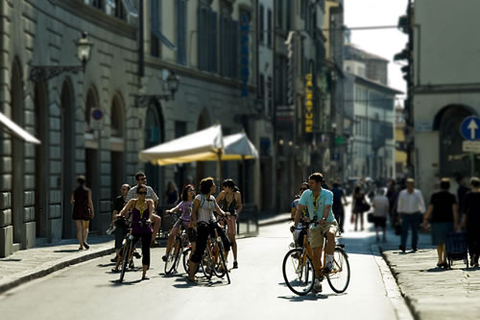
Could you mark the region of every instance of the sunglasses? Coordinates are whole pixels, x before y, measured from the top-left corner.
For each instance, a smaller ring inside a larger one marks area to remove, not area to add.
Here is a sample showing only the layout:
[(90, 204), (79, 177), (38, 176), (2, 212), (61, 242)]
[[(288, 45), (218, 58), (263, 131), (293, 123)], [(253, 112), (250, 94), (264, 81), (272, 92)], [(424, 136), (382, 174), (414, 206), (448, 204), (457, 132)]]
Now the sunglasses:
[(145, 195), (148, 193), (145, 191), (140, 191), (142, 192), (137, 192), (137, 194), (141, 195)]

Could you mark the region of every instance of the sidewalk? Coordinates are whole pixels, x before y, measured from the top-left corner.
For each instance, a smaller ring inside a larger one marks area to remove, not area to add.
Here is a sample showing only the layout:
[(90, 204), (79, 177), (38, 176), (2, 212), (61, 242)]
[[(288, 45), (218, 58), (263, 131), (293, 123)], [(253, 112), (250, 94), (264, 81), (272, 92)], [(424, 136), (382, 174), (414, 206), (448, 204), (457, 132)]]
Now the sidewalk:
[[(436, 267), (438, 259), (435, 247), (431, 246), (430, 233), (420, 234), (419, 251), (415, 253), (411, 250), (404, 254), (397, 248), (401, 238), (392, 234), (388, 236), (392, 244), (380, 245), (382, 255), (396, 280), (400, 290), (406, 301), (415, 319), (427, 320), (450, 319), (459, 318), (463, 320), (468, 319), (478, 319), (480, 315), (480, 268), (467, 268), (463, 261), (454, 261), (452, 270), (447, 270)], [(407, 250), (411, 240), (410, 234), (407, 243)]]
[(112, 236), (90, 236), (88, 242), (90, 246), (89, 250), (78, 251), (78, 240), (62, 240), (60, 244), (42, 246), (26, 250), (21, 250), (5, 258), (0, 258), (0, 293), (20, 285), (31, 280), (39, 278), (69, 266), (75, 264), (109, 254), (113, 253), (114, 241)]

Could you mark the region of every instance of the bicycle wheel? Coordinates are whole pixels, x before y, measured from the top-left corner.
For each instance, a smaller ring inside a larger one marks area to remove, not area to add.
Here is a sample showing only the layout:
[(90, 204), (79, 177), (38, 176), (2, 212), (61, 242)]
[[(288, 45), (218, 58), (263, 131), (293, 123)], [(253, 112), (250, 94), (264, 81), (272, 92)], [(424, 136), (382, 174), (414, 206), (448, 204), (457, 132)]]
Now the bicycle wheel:
[(203, 256), (201, 262), (202, 270), (204, 274), (207, 279), (211, 279), (213, 274), (214, 267), (214, 263), (210, 254), (209, 248), (206, 248)]
[(132, 250), (132, 239), (129, 237), (126, 242), (123, 248), (122, 249), (122, 255), (121, 266), (122, 264), (121, 271), (119, 281), (121, 283), (123, 282), (124, 276), (127, 269), (128, 264), (130, 255)]
[(178, 243), (178, 247), (176, 243), (174, 254), (175, 257), (174, 262), (174, 271), (177, 272), (178, 272), (178, 266), (180, 262), (182, 253), (183, 253), (183, 247), (180, 240)]
[(350, 268), (349, 264), (348, 257), (344, 250), (340, 248), (335, 248), (334, 253), (333, 269), (330, 273), (326, 275), (327, 280), (332, 290), (337, 293), (343, 293), (347, 288), (349, 284), (350, 278)]
[[(224, 252), (223, 244), (220, 239), (219, 241), (217, 238), (217, 245), (218, 243), (217, 249), (219, 250), (220, 260), (220, 264), (215, 270), (216, 275), (220, 277), (221, 279), (225, 274), (229, 285), (231, 281), (227, 267), (226, 262), (226, 260)], [(222, 274), (221, 276), (218, 274)]]
[(184, 250), (182, 254), (183, 256), (182, 261), (183, 259), (183, 265), (184, 269), (187, 274), (189, 273), (189, 263), (190, 259), (191, 247), (187, 248), (189, 249)]
[(313, 263), (311, 259), (307, 255), (303, 253), (303, 249), (298, 248), (288, 251), (284, 258), (282, 268), (284, 279), (286, 284), (291, 291), (298, 295), (305, 295), (310, 292), (314, 285), (315, 273)]
[(175, 260), (176, 256), (175, 254), (177, 250), (180, 245), (180, 240), (177, 236), (176, 238), (173, 247), (173, 254), (172, 252), (168, 252), (166, 255), (166, 259), (164, 267), (164, 271), (166, 275), (169, 275), (174, 270), (175, 264)]

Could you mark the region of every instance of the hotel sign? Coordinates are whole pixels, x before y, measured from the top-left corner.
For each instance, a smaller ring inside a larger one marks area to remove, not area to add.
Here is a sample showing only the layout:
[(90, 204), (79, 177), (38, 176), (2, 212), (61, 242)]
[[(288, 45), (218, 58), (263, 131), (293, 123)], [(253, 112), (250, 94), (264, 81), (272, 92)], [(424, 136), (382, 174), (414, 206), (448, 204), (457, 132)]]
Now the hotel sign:
[(314, 101), (313, 86), (313, 73), (307, 73), (305, 80), (305, 105), (304, 112), (305, 110), (304, 119), (304, 132), (307, 139), (310, 140), (313, 138), (313, 121), (314, 117), (313, 112)]

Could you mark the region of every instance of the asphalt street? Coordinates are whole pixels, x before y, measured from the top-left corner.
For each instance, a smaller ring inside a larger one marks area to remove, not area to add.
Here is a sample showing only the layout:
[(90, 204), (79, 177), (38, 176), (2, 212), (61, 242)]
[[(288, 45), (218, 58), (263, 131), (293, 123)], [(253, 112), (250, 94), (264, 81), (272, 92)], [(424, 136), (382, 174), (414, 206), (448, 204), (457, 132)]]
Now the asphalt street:
[(291, 239), (288, 231), (289, 223), (283, 222), (261, 228), (259, 237), (239, 239), (239, 269), (230, 271), (232, 282), (229, 286), (225, 280), (214, 278), (210, 281), (203, 278), (195, 285), (188, 283), (181, 267), (181, 273), (171, 276), (164, 276), (161, 258), (165, 248), (152, 248), (152, 265), (148, 273), (150, 280), (141, 282), (140, 260), (136, 260), (137, 270), (127, 272), (124, 283), (117, 283), (118, 275), (111, 273), (112, 264), (109, 260), (112, 256), (105, 256), (66, 268), (8, 291), (0, 297), (0, 307), (3, 319), (77, 319), (112, 318), (142, 319), (156, 317), (200, 319), (222, 319), (269, 318), (284, 319), (301, 316), (329, 319), (410, 319), (410, 314), (396, 291), (393, 278), (388, 279), (388, 270), (376, 249), (374, 235), (370, 232), (351, 232), (348, 224), (345, 236), (341, 241), (346, 245), (352, 272), (350, 286), (344, 294), (336, 294), (324, 282), (324, 291), (320, 294), (312, 294), (302, 297), (296, 296), (284, 284), (281, 265)]

